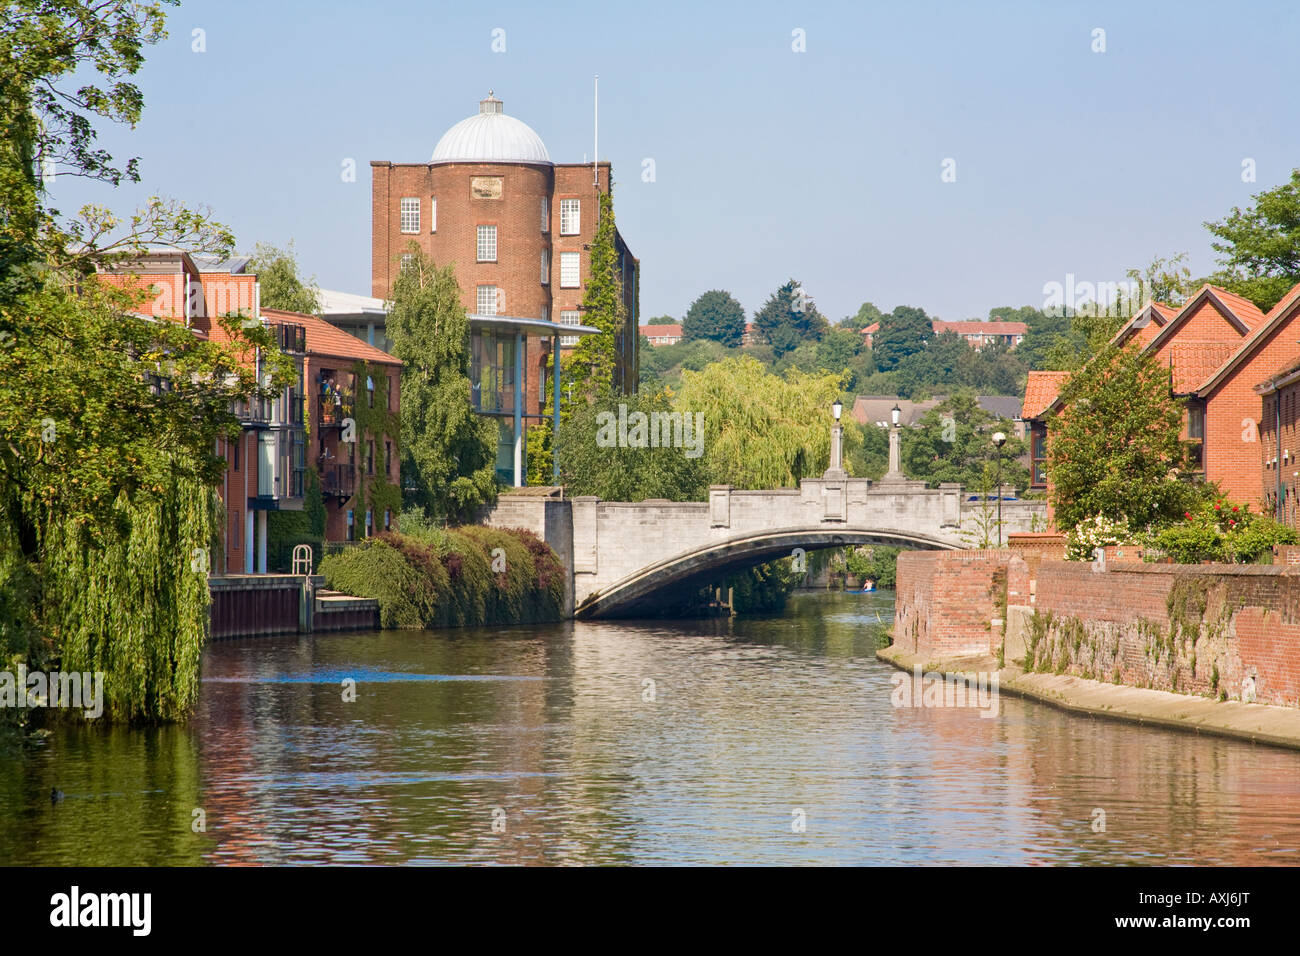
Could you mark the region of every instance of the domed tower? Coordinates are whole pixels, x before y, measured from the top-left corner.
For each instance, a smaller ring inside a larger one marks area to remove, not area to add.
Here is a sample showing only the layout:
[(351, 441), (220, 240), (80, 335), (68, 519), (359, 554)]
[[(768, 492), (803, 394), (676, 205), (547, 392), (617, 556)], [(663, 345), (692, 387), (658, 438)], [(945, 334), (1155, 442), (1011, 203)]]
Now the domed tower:
[[(559, 339), (563, 348), (572, 347), (584, 330), (580, 308), (589, 272), (589, 245), (595, 236), (600, 194), (610, 189), (610, 163), (554, 164), (541, 137), (527, 124), (505, 113), (503, 102), (490, 91), (475, 113), (451, 126), (438, 141), (429, 162), (412, 164), (372, 161), (372, 296), (386, 299), (413, 241), (439, 265), (453, 264), (471, 324), (475, 367), (501, 367), (507, 354), (522, 354), (522, 417), (535, 421), (543, 404), (544, 370), (557, 323), (577, 327)], [(628, 321), (616, 334), (616, 387), (634, 392), (637, 385), (637, 263), (620, 236), (616, 236)], [(475, 403), (486, 414), (508, 414), (499, 401), (515, 402), (513, 385), (508, 398), (490, 396), (504, 378), (514, 383), (514, 372), (485, 372)]]

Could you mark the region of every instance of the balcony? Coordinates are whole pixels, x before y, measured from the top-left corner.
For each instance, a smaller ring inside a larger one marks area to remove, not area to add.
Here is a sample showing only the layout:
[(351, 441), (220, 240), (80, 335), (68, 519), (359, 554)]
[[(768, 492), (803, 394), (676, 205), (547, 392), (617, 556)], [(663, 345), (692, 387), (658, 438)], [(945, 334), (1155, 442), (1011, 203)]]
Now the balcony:
[(331, 497), (344, 501), (352, 497), (355, 492), (355, 467), (350, 464), (337, 464), (323, 467), (321, 474), (321, 490), (324, 497)]
[[(350, 394), (342, 393), (337, 396), (333, 395), (319, 395), (317, 401), (318, 419), (323, 427), (341, 427), (344, 419), (351, 417), (353, 410), (352, 398)], [(336, 396), (340, 401), (335, 401)]]
[(274, 400), (259, 398), (255, 396), (244, 400), (236, 401), (233, 405), (234, 413), (244, 427), (265, 427), (270, 425), (274, 418)]
[(277, 346), (283, 353), (306, 354), (306, 333), (305, 326), (296, 324), (275, 322), (271, 327), (274, 331)]

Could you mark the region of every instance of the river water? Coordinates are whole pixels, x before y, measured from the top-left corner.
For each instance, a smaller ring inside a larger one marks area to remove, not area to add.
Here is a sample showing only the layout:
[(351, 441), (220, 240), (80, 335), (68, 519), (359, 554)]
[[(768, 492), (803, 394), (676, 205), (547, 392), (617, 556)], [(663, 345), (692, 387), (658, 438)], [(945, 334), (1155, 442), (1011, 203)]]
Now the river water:
[(0, 767), (0, 864), (279, 864), (283, 863), (742, 864), (1300, 863), (1300, 753), (1080, 717), (1003, 695), (995, 718), (976, 708), (895, 708), (891, 703), (893, 669), (875, 660), (871, 625), (892, 614), (892, 593), (796, 595), (782, 616), (729, 621), (572, 623), (500, 630), (398, 631), (222, 643), (207, 650), (200, 710), (189, 726), (144, 730), (68, 727)]

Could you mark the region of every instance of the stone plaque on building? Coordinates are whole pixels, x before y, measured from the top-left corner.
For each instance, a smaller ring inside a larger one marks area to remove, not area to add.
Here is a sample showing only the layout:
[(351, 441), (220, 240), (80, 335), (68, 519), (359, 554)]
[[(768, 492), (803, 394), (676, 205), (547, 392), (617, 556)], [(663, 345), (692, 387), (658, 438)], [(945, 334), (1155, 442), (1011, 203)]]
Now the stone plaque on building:
[(497, 200), (502, 198), (503, 181), (501, 177), (491, 177), (477, 176), (471, 178), (471, 196), (475, 199)]

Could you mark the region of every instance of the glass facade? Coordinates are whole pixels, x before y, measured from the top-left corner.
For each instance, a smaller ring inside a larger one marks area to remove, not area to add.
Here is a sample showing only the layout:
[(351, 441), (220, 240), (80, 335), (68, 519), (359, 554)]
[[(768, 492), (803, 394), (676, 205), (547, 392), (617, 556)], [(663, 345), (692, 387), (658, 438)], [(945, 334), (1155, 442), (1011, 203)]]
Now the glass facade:
[[(471, 365), (470, 374), (472, 403), (475, 410), (487, 414), (513, 416), (515, 396), (516, 337), (514, 332), (496, 333), (490, 330), (471, 330)], [(522, 363), (527, 367), (527, 338), (522, 345)]]

